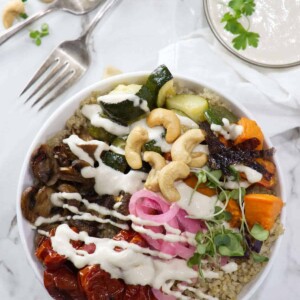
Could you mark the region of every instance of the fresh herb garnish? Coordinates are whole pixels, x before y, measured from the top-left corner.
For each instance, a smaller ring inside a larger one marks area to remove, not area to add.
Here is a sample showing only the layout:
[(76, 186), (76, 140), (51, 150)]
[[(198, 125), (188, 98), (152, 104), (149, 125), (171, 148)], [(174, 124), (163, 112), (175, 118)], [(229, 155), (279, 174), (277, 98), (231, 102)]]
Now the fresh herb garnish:
[(269, 236), (269, 231), (265, 230), (261, 225), (257, 224), (255, 224), (252, 228), (250, 232), (251, 235), (257, 240), (261, 241), (265, 241)]
[(28, 17), (29, 16), (25, 13), (20, 13), (19, 16), (23, 19), (27, 19)]
[(265, 256), (259, 254), (255, 252), (251, 252), (251, 256), (254, 262), (261, 263), (261, 262), (265, 262), (269, 261), (269, 258)]
[[(233, 47), (238, 50), (245, 50), (247, 46), (251, 46), (255, 48), (259, 47), (258, 46), (259, 40), (260, 37), (258, 33), (252, 32), (250, 30), (250, 22), (248, 18), (250, 16), (254, 13), (255, 9), (255, 4), (254, 0), (232, 0), (228, 3), (228, 7), (231, 8), (232, 12), (228, 12), (223, 15), (221, 22), (225, 23), (224, 29), (237, 36), (232, 40)], [(249, 22), (248, 28), (246, 28), (238, 21), (244, 16)]]
[(42, 38), (48, 35), (49, 35), (49, 28), (48, 24), (44, 23), (41, 27), (41, 31), (37, 30), (31, 30), (29, 35), (34, 41), (37, 46), (40, 46), (42, 41)]
[(225, 229), (223, 225), (217, 224), (209, 224), (209, 222), (205, 222), (207, 228), (207, 232), (198, 232), (195, 239), (197, 243), (196, 250), (193, 256), (187, 262), (188, 266), (192, 267), (196, 265), (198, 266), (200, 275), (203, 276), (201, 261), (205, 259), (209, 258), (215, 262), (222, 256), (244, 256), (245, 251), (244, 248), (245, 248), (242, 236), (240, 234), (228, 229)]

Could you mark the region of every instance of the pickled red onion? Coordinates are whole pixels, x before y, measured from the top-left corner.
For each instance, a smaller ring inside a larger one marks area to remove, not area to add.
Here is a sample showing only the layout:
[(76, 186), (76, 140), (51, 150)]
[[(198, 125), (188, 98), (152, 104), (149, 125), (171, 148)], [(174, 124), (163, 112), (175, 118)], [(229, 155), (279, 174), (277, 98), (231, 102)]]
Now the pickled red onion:
[(153, 294), (156, 298), (156, 299), (161, 300), (176, 300), (176, 297), (169, 295), (167, 295), (163, 293), (159, 290), (153, 288), (152, 290)]
[[(196, 233), (204, 227), (202, 221), (187, 218), (187, 213), (175, 203), (171, 204), (169, 203), (157, 194), (146, 190), (142, 190), (133, 194), (130, 200), (129, 207), (130, 214), (132, 214), (142, 219), (152, 221), (161, 224), (167, 224), (170, 226), (183, 232)], [(177, 242), (169, 242), (159, 239), (154, 239), (146, 234), (141, 234), (151, 247), (161, 252), (187, 259), (193, 255), (195, 248), (187, 243)], [(156, 233), (168, 233), (163, 226), (145, 226), (145, 228), (150, 229)]]

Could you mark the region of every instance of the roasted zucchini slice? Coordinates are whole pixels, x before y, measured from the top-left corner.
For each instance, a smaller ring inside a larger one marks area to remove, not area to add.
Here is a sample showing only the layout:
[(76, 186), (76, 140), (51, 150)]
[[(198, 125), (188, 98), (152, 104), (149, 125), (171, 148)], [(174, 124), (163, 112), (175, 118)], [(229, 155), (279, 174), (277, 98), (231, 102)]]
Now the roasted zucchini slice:
[(166, 107), (169, 109), (178, 110), (182, 112), (197, 123), (205, 120), (205, 116), (204, 115), (205, 111), (207, 111), (208, 107), (208, 101), (204, 98), (198, 95), (182, 94), (181, 95), (177, 95), (173, 97), (166, 100)]
[(214, 124), (223, 125), (222, 119), (224, 118), (228, 119), (230, 123), (235, 123), (238, 121), (238, 117), (234, 115), (231, 111), (229, 111), (226, 107), (218, 105), (210, 105), (206, 112), (205, 111), (205, 116), (207, 120), (210, 124)]

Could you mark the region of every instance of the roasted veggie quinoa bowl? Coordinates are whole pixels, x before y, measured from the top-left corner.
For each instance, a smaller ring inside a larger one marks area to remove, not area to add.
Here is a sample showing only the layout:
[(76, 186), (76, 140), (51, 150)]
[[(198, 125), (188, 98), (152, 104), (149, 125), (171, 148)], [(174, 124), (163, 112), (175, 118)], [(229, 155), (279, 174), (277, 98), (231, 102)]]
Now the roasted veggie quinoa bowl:
[(53, 299), (94, 299), (245, 299), (251, 296), (266, 276), (277, 251), (283, 230), (284, 214), (284, 197), (281, 174), (274, 149), (250, 114), (236, 102), (231, 101), (196, 81), (173, 75), (163, 64), (150, 74), (140, 73), (119, 75), (96, 84), (78, 94), (67, 102), (46, 122), (30, 148), (21, 173), (18, 195), (17, 213), (20, 235), (32, 267)]

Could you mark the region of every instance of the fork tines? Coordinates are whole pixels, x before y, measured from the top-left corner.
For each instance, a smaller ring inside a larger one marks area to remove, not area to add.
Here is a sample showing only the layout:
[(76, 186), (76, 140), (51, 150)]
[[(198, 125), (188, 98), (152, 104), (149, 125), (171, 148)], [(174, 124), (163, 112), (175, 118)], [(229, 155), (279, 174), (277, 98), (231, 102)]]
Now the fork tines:
[[(32, 78), (21, 93), (20, 96), (26, 93), (33, 85), (37, 85), (33, 91), (26, 100), (25, 103), (31, 99), (36, 98), (32, 105), (32, 107), (44, 99), (45, 101), (39, 109), (40, 110), (48, 104), (54, 100), (76, 81), (80, 76), (83, 71), (78, 67), (74, 61), (70, 60), (61, 49), (55, 49), (49, 56)], [(39, 85), (37, 81), (41, 81)]]

